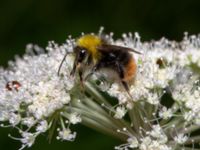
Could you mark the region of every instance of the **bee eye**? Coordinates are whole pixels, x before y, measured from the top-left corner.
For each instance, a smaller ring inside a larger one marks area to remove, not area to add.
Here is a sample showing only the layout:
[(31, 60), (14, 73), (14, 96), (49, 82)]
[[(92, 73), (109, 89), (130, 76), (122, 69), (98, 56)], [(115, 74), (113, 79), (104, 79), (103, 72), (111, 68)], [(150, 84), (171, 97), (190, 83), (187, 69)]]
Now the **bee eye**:
[(86, 49), (85, 51), (84, 49), (80, 51), (80, 56), (83, 57), (84, 57), (86, 53)]
[(81, 50), (81, 53), (85, 53), (85, 50)]

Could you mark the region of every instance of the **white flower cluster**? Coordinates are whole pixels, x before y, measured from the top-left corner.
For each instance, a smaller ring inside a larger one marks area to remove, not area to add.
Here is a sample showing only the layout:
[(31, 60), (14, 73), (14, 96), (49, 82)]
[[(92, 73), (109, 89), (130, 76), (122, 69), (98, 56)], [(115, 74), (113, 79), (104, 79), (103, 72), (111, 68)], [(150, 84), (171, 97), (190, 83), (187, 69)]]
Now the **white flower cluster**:
[[(130, 85), (130, 92), (132, 99), (136, 103), (140, 103), (139, 105), (141, 110), (133, 113), (141, 113), (143, 117), (135, 117), (138, 115), (131, 115), (134, 117), (141, 119), (148, 124), (158, 125), (162, 124), (164, 127), (163, 133), (169, 132), (171, 134), (167, 134), (160, 139), (166, 139), (165, 143), (160, 143), (158, 139), (155, 140), (155, 135), (151, 141), (149, 136), (147, 136), (137, 139), (137, 141), (146, 141), (147, 143), (145, 147), (145, 142), (138, 144), (139, 149), (144, 150), (158, 149), (161, 150), (180, 149), (180, 144), (184, 148), (184, 143), (192, 144), (194, 150), (194, 142), (193, 138), (189, 139), (189, 133), (199, 129), (198, 127), (200, 123), (200, 104), (199, 106), (200, 90), (199, 72), (200, 66), (200, 36), (188, 36), (186, 32), (184, 39), (180, 43), (163, 38), (159, 41), (142, 43), (136, 32), (135, 38), (132, 38), (132, 34), (124, 35), (124, 41), (120, 40), (115, 43), (117, 45), (125, 46), (133, 48), (142, 52), (142, 55), (133, 54), (137, 62), (137, 76), (134, 80), (134, 83)], [(128, 111), (130, 119), (130, 112), (138, 106), (133, 107), (129, 107), (129, 105), (123, 105), (130, 102), (130, 96), (124, 91), (120, 85), (116, 83), (112, 83), (107, 89), (107, 92), (112, 96), (118, 98), (118, 107), (116, 107), (114, 117), (119, 119), (119, 117), (123, 118)], [(129, 134), (129, 140), (127, 144), (121, 145), (116, 149), (124, 149), (133, 148), (130, 143), (131, 136)], [(135, 127), (136, 123), (134, 123), (135, 119), (133, 117), (131, 126)], [(168, 97), (169, 102), (163, 102), (164, 97)], [(153, 106), (145, 108), (146, 103), (148, 103)], [(155, 106), (154, 111), (143, 110), (146, 109), (151, 109)], [(171, 103), (172, 107), (166, 106), (166, 103)], [(149, 114), (143, 114), (146, 113), (152, 113), (149, 118)], [(176, 125), (180, 124), (181, 123), (183, 124), (178, 127)], [(177, 142), (174, 145), (169, 143)], [(171, 138), (175, 141), (167, 140)], [(104, 89), (106, 87), (101, 85)], [(126, 106), (124, 108), (120, 105)], [(160, 133), (156, 135), (163, 135)], [(141, 124), (141, 127), (145, 126)], [(134, 142), (135, 144), (135, 137)]]
[[(119, 146), (115, 147), (115, 149), (120, 150), (126, 150), (130, 148), (139, 148), (141, 150), (172, 150), (172, 148), (171, 147), (167, 145), (168, 139), (167, 135), (164, 132), (162, 128), (158, 125), (154, 125), (150, 131), (145, 131), (144, 129), (140, 128), (140, 130), (141, 138), (139, 139), (133, 136), (130, 136), (127, 141), (128, 142), (127, 144), (123, 144)], [(125, 127), (122, 131), (120, 130), (118, 130), (119, 133), (126, 134), (130, 134)], [(143, 135), (144, 134), (146, 135)]]
[[(104, 36), (112, 44), (134, 48), (143, 54), (132, 53), (137, 63), (137, 75), (129, 85), (130, 90), (128, 94), (120, 83), (113, 81), (103, 82), (102, 79), (107, 77), (99, 72), (95, 74), (81, 85), (78, 76), (74, 77), (70, 76), (74, 60), (73, 49), (75, 43), (73, 39), (69, 38), (61, 47), (51, 40), (45, 50), (35, 45), (28, 45), (26, 54), (21, 58), (17, 56), (15, 62), (9, 62), (9, 69), (0, 68), (0, 119), (2, 127), (13, 127), (17, 129), (22, 136), (18, 138), (8, 135), (12, 138), (21, 141), (22, 145), (21, 149), (26, 147), (30, 147), (34, 144), (36, 137), (48, 130), (50, 140), (56, 126), (57, 131), (57, 139), (64, 141), (74, 141), (77, 133), (71, 130), (69, 126), (81, 123), (89, 127), (116, 137), (127, 143), (115, 147), (115, 149), (122, 150), (134, 149), (145, 150), (177, 150), (181, 149), (194, 150), (197, 146), (194, 144), (200, 142), (200, 136), (191, 134), (200, 128), (200, 71), (200, 36), (189, 36), (186, 34), (182, 42), (170, 41), (164, 38), (158, 41), (144, 42), (140, 42), (140, 37), (136, 32), (134, 37), (130, 34), (124, 34), (122, 39), (116, 41), (112, 39), (113, 33)], [(62, 60), (66, 52), (70, 52), (66, 57), (63, 66), (58, 76), (58, 70)]]
[[(10, 70), (5, 70), (1, 68), (0, 73), (0, 121), (9, 121), (9, 125), (2, 124), (3, 127), (12, 126), (17, 128), (20, 132), (22, 136), (20, 140), (23, 144), (22, 148), (26, 147), (26, 146), (30, 147), (34, 142), (36, 137), (41, 133), (45, 132), (50, 129), (55, 119), (67, 119), (61, 117), (60, 113), (64, 107), (64, 106), (69, 104), (71, 100), (70, 91), (73, 88), (74, 82), (69, 75), (69, 71), (72, 67), (73, 61), (73, 57), (69, 55), (66, 59), (66, 64), (63, 69), (62, 76), (62, 80), (57, 74), (58, 68), (67, 48), (69, 49), (70, 45), (66, 44), (59, 46), (53, 42), (49, 42), (48, 46), (45, 51), (37, 46), (31, 45), (27, 45), (27, 54), (22, 58), (17, 57), (15, 62), (10, 62)], [(62, 140), (71, 140), (75, 138), (75, 134), (71, 136), (68, 128), (64, 129), (58, 133)], [(80, 121), (80, 118), (73, 115), (72, 119), (68, 118), (74, 124)], [(33, 129), (34, 129), (36, 133), (30, 133), (28, 132)], [(23, 125), (24, 131), (17, 126)]]

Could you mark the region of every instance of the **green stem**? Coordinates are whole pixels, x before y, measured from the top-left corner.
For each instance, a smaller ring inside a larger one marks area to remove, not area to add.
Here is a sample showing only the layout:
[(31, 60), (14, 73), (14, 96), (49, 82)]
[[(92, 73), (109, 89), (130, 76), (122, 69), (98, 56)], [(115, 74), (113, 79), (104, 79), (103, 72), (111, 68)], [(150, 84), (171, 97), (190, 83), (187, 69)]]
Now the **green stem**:
[[(104, 98), (100, 92), (93, 87), (90, 83), (86, 82), (85, 85), (86, 88), (90, 95), (91, 94), (93, 96), (96, 101), (100, 103), (100, 106), (102, 103), (109, 107), (112, 107), (112, 105)], [(107, 113), (106, 113), (113, 122), (119, 124), (120, 126), (119, 130), (120, 129), (126, 127), (124, 128), (128, 128), (126, 129), (135, 136), (137, 137), (137, 135), (135, 131), (132, 131), (134, 130), (130, 127), (130, 123), (129, 125), (125, 120), (121, 119), (119, 120), (115, 119), (112, 117)]]
[(200, 136), (198, 135), (199, 136), (194, 136), (189, 138), (188, 141), (185, 142), (185, 146), (186, 145), (194, 143), (199, 143), (200, 141)]
[(144, 121), (143, 116), (144, 118), (144, 114), (139, 110), (143, 108), (140, 107), (142, 107), (139, 102), (137, 102), (133, 105), (135, 106), (130, 110), (129, 111), (129, 115), (131, 119), (132, 123), (132, 126), (137, 133), (139, 133), (140, 127), (144, 127), (145, 122)]
[(138, 114), (136, 113), (138, 113), (135, 107), (135, 106), (130, 110), (129, 111), (129, 115), (131, 119), (132, 128), (137, 132), (139, 132), (140, 123), (138, 122), (140, 122), (139, 119)]
[(178, 147), (174, 150), (199, 150), (199, 149), (187, 147), (176, 146)]
[(123, 141), (126, 141), (128, 137), (127, 135), (121, 134), (115, 131), (110, 130), (106, 128), (97, 122), (93, 120), (90, 118), (84, 116), (83, 119), (83, 124), (88, 127), (98, 131), (101, 132), (105, 133), (103, 134), (108, 134), (119, 139)]
[(154, 117), (153, 116), (154, 108), (155, 106), (147, 102), (146, 101), (145, 106), (146, 116), (148, 120), (152, 120)]
[[(71, 107), (70, 109), (74, 110), (74, 111), (79, 113), (83, 116), (89, 117), (98, 122), (100, 122), (100, 124), (103, 124), (109, 128), (113, 128), (111, 129), (115, 128), (115, 131), (118, 129), (118, 128), (119, 127), (114, 124), (107, 118), (106, 117), (99, 114), (95, 114), (94, 112), (91, 112), (87, 110), (82, 109), (84, 108), (79, 108)], [(67, 118), (69, 114), (65, 113), (64, 113)]]
[(200, 127), (196, 125), (191, 125), (191, 126), (187, 128), (187, 130), (182, 131), (184, 134), (189, 133), (191, 133), (199, 129), (200, 129)]
[(168, 124), (164, 125), (165, 126), (164, 129), (165, 132), (168, 137), (170, 137), (170, 136), (175, 134), (173, 126), (177, 129), (177, 124), (180, 124), (181, 126), (184, 125), (180, 122), (183, 121), (183, 118), (176, 118), (175, 116), (175, 118), (171, 120)]
[(116, 119), (114, 118), (109, 114), (99, 105), (92, 100), (88, 98), (87, 99), (87, 103), (92, 107), (86, 107), (87, 110), (91, 108), (92, 114), (94, 113), (92, 112), (98, 112), (98, 114), (100, 113), (104, 116), (105, 116), (115, 124), (118, 125), (118, 129), (120, 129), (126, 127), (131, 133), (136, 134), (130, 127), (130, 125), (129, 125), (122, 119)]
[(107, 101), (106, 100), (92, 85), (88, 82), (85, 82), (85, 85), (86, 89), (95, 99), (96, 100), (101, 104), (103, 103), (104, 104), (108, 106), (111, 106), (111, 104)]

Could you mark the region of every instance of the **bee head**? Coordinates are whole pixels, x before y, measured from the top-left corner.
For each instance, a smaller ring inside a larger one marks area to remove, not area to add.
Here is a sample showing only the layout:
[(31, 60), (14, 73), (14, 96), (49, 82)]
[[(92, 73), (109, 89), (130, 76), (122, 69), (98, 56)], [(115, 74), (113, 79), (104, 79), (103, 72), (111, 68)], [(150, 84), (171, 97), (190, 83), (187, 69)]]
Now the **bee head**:
[(89, 54), (87, 49), (83, 47), (77, 46), (74, 48), (75, 57), (75, 61), (77, 61), (77, 63), (82, 63), (86, 58)]
[[(74, 50), (75, 58), (73, 68), (71, 72), (71, 75), (75, 75), (73, 74), (75, 73), (77, 68), (81, 68), (80, 67), (91, 63), (92, 61), (94, 65), (96, 63), (97, 63), (101, 55), (97, 49), (97, 47), (101, 45), (102, 43), (102, 39), (99, 37), (94, 35), (88, 34), (79, 38), (76, 42), (76, 47), (75, 45)], [(59, 67), (58, 72), (58, 76), (60, 71), (60, 70), (63, 63), (67, 55), (68, 54), (66, 54), (63, 59)]]
[(98, 59), (100, 55), (97, 49), (98, 46), (102, 45), (102, 39), (99, 37), (94, 35), (88, 34), (86, 35), (85, 35), (81, 37), (77, 40), (77, 46), (80, 47), (81, 47), (87, 51), (89, 55), (91, 55), (93, 62), (95, 63)]

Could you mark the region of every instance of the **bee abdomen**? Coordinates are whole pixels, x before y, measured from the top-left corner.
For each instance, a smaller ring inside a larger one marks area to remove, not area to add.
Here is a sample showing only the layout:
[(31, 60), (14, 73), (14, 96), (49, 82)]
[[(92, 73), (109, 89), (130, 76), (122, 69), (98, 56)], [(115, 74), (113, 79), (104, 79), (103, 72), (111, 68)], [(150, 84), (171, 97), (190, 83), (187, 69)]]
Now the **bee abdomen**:
[(136, 75), (136, 71), (137, 67), (135, 61), (135, 59), (133, 58), (131, 58), (126, 65), (125, 68), (123, 81), (128, 81), (133, 80)]

